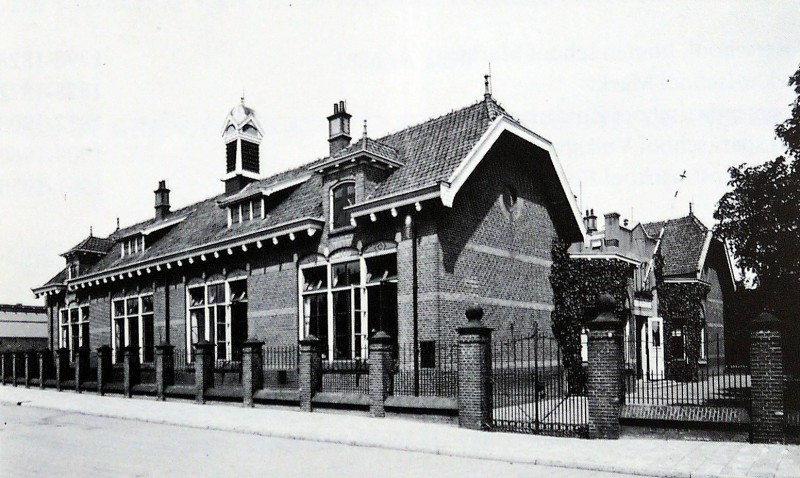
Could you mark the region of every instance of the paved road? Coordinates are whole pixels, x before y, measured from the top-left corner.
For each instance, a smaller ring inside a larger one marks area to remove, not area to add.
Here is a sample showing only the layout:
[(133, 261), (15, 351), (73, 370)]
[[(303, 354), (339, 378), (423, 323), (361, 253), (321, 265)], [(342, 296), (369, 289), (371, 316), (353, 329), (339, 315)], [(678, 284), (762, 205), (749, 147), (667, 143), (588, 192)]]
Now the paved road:
[(161, 476), (254, 476), (289, 477), (332, 476), (415, 476), (459, 477), (476, 476), (523, 477), (545, 476), (550, 477), (617, 478), (626, 475), (506, 463), (304, 441), (273, 438), (237, 433), (138, 422), (127, 420), (89, 416), (22, 406), (1, 405), (0, 410), (0, 477), (62, 476), (71, 477), (103, 476), (126, 477)]

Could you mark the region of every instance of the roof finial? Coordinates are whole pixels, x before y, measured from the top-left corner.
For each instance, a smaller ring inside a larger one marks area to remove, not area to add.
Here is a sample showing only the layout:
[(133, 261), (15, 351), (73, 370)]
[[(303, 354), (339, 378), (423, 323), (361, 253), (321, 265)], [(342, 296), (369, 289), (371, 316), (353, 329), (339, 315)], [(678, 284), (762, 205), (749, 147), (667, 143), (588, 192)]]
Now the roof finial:
[(120, 228), (120, 219), (118, 216), (116, 219), (116, 230), (118, 231)]
[(486, 99), (492, 98), (491, 97), (490, 80), (489, 82), (490, 76), (491, 75), (487, 74), (485, 76), (484, 74), (485, 86), (485, 93), (484, 95)]
[(689, 215), (692, 216), (693, 214), (693, 202), (690, 201), (689, 204)]
[(367, 133), (367, 119), (364, 119), (363, 124), (363, 138), (367, 138), (368, 134)]
[(89, 236), (92, 237), (93, 237), (93, 227), (94, 226), (90, 225), (90, 232)]
[(243, 87), (242, 94), (242, 95), (240, 99), (241, 100), (241, 104), (244, 105), (245, 103), (245, 90)]

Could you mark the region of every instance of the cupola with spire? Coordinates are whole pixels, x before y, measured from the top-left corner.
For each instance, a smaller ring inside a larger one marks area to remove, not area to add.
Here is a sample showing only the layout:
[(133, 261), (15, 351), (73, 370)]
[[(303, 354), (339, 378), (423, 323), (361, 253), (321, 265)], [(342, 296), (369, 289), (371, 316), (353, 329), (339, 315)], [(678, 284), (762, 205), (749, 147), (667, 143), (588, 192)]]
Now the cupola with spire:
[(244, 95), (241, 102), (230, 111), (226, 118), (222, 132), (222, 136), (226, 146), (226, 173), (222, 179), (225, 183), (225, 194), (230, 194), (238, 192), (248, 184), (260, 178), (260, 167), (259, 146), (263, 136), (263, 131), (256, 118), (255, 111), (245, 105)]

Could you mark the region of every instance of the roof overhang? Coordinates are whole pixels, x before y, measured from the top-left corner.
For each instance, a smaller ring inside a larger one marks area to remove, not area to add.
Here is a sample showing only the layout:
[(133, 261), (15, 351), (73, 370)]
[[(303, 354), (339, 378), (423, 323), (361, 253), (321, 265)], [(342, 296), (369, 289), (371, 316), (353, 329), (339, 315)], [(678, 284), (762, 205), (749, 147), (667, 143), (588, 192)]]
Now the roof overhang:
[(321, 173), (328, 169), (339, 167), (350, 162), (355, 162), (361, 157), (367, 158), (370, 162), (379, 164), (388, 168), (393, 169), (401, 167), (403, 163), (392, 158), (369, 151), (363, 148), (360, 148), (342, 156), (330, 159), (320, 164), (315, 165), (309, 168), (310, 169)]
[(706, 285), (710, 287), (711, 285), (709, 282), (698, 278), (684, 277), (675, 277), (671, 278), (665, 278), (663, 283), (698, 283)]
[(206, 260), (206, 255), (214, 255), (218, 256), (222, 253), (233, 255), (234, 249), (239, 248), (245, 253), (249, 246), (259, 248), (263, 247), (270, 240), (276, 245), (281, 237), (287, 236), (290, 241), (295, 241), (296, 237), (304, 233), (310, 236), (323, 229), (325, 222), (318, 218), (306, 217), (279, 224), (260, 230), (250, 232), (213, 243), (179, 251), (155, 258), (150, 258), (137, 262), (85, 275), (68, 282), (67, 289), (73, 290), (106, 282), (112, 280), (130, 278), (152, 273), (153, 268), (160, 272), (162, 265), (171, 270), (173, 264), (177, 267), (182, 267), (185, 260), (190, 264), (196, 259), (202, 261)]
[(249, 199), (263, 196), (267, 197), (273, 194), (301, 184), (307, 181), (313, 174), (307, 173), (288, 180), (282, 181), (266, 187), (253, 187), (238, 194), (222, 199), (217, 202), (220, 207), (225, 207)]
[(480, 163), (504, 132), (508, 132), (547, 152), (557, 175), (561, 188), (566, 196), (575, 225), (581, 236), (585, 236), (586, 231), (579, 208), (569, 185), (553, 144), (549, 141), (502, 114), (494, 120), (476, 144), (450, 176), (447, 181), (440, 184), (440, 191), (442, 203), (447, 207), (452, 207), (457, 194)]
[(615, 253), (603, 253), (599, 254), (587, 253), (571, 253), (569, 255), (570, 259), (577, 259), (600, 260), (617, 260), (628, 263), (637, 267), (641, 265), (640, 261), (627, 257), (621, 254)]
[(37, 299), (38, 297), (45, 295), (55, 295), (60, 293), (66, 290), (66, 284), (52, 284), (40, 287), (31, 289)]
[(440, 187), (436, 184), (389, 196), (379, 198), (353, 205), (345, 208), (351, 212), (351, 217), (355, 218), (367, 216), (388, 210), (396, 210), (401, 207), (420, 204), (424, 201), (440, 197)]

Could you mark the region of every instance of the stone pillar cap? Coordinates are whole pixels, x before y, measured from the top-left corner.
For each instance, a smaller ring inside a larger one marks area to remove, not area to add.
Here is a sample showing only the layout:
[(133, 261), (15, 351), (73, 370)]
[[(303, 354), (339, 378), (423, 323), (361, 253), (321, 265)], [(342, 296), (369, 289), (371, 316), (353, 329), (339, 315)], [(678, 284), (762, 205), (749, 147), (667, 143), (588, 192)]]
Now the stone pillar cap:
[(304, 339), (300, 340), (300, 344), (307, 344), (311, 345), (318, 344), (321, 340), (314, 335), (312, 334), (307, 335)]
[(379, 344), (386, 344), (391, 342), (392, 338), (386, 332), (381, 330), (377, 332), (369, 339), (370, 343)]
[(97, 349), (98, 352), (106, 351), (110, 351), (111, 349), (111, 347), (109, 345), (106, 344), (99, 346)]
[(209, 342), (205, 339), (201, 339), (201, 340), (194, 344), (193, 345), (194, 347), (199, 348), (210, 348), (214, 347), (214, 344)]
[(782, 324), (781, 320), (769, 309), (765, 309), (754, 319), (750, 323), (752, 329), (757, 330), (774, 330), (780, 328)]
[(130, 345), (123, 347), (123, 350), (126, 351), (137, 351), (138, 353), (139, 347), (137, 346)]
[(250, 338), (248, 337), (242, 344), (243, 347), (254, 348), (259, 348), (261, 347), (266, 343), (256, 338)]
[(598, 316), (587, 324), (589, 329), (594, 330), (616, 330), (620, 329), (624, 326), (624, 322), (618, 318), (614, 312), (616, 302), (613, 296), (607, 293), (599, 295), (596, 301), (595, 308), (598, 312)]
[(162, 342), (154, 346), (158, 349), (174, 348), (176, 346), (170, 343)]

